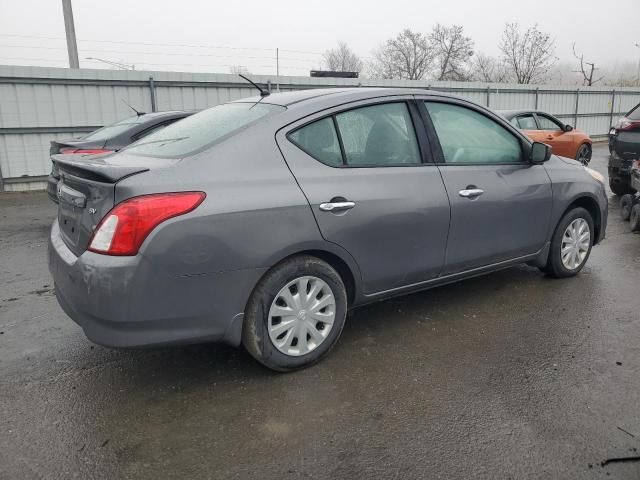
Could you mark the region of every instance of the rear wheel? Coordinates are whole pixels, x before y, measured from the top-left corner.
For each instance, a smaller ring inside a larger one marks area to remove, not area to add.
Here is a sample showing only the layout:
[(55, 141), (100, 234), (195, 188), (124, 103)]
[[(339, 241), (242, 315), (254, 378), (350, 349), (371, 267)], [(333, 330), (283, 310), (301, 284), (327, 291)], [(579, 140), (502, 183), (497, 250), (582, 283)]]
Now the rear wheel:
[(291, 258), (278, 265), (268, 272), (259, 283), (252, 294), (246, 310), (243, 331), (243, 344), (252, 356), (269, 368), (279, 371), (291, 371), (309, 366), (321, 359), (335, 344), (344, 326), (347, 308), (347, 297), (345, 287), (339, 274), (327, 263), (315, 257), (305, 255)]
[(549, 256), (546, 266), (542, 270), (549, 275), (558, 278), (573, 276), (580, 272), (588, 259), (593, 244), (594, 234), (594, 226), (592, 217), (586, 209), (580, 207), (576, 207), (567, 212), (559, 222), (552, 238)]
[(630, 221), (631, 229), (634, 233), (640, 231), (640, 204), (637, 204), (632, 207), (630, 215)]
[(576, 160), (584, 165), (588, 165), (591, 159), (592, 155), (592, 149), (590, 145), (585, 143), (580, 146), (577, 152), (576, 156)]
[(621, 197), (620, 202), (620, 213), (622, 220), (626, 221), (630, 219), (631, 212), (634, 202), (633, 194), (626, 194)]

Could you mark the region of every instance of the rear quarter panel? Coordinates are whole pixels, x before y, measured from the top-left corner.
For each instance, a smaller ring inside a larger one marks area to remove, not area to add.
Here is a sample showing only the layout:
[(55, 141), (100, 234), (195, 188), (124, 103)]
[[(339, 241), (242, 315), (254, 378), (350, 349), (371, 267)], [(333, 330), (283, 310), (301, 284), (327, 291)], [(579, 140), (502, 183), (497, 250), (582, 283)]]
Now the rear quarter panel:
[(276, 145), (273, 131), (269, 128), (250, 129), (190, 158), (182, 160), (174, 167), (154, 170), (130, 177), (118, 183), (116, 189), (116, 204), (132, 196), (161, 192), (184, 191), (204, 191), (207, 195), (205, 201), (193, 212), (167, 221), (153, 231), (143, 244), (141, 254), (145, 257), (162, 264), (167, 271), (175, 275), (194, 275), (245, 269), (268, 268), (289, 255), (304, 250), (318, 249), (331, 250), (354, 269), (354, 262), (345, 251), (340, 251), (322, 238), (306, 198), (302, 193)]

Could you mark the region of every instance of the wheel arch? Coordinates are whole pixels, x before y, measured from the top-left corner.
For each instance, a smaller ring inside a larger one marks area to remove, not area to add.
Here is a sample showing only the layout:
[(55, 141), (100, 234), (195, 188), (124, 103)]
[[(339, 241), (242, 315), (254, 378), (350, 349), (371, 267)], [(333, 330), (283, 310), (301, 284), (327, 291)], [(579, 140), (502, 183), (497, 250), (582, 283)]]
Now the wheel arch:
[(594, 233), (594, 245), (598, 243), (600, 239), (600, 235), (602, 227), (602, 217), (599, 205), (596, 199), (588, 195), (583, 195), (574, 199), (567, 207), (559, 218), (558, 222), (565, 216), (567, 212), (577, 207), (581, 207), (588, 211), (593, 219), (595, 232)]

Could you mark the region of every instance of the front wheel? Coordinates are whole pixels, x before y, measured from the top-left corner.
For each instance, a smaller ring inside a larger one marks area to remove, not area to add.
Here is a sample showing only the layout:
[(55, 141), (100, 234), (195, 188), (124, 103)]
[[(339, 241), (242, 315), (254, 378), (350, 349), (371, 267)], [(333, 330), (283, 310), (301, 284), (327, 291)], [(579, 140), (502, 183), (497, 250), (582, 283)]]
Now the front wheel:
[(339, 274), (327, 263), (315, 257), (304, 255), (291, 258), (276, 266), (265, 275), (253, 292), (247, 306), (243, 328), (243, 344), (252, 356), (265, 366), (277, 371), (291, 371), (309, 366), (318, 361), (329, 352), (339, 337), (345, 322), (347, 307), (347, 296), (344, 284)]
[(594, 223), (590, 214), (585, 208), (577, 207), (568, 211), (559, 222), (552, 238), (549, 257), (543, 271), (551, 276), (558, 278), (573, 276), (581, 271), (589, 257), (593, 243), (594, 235)]
[(592, 149), (590, 145), (585, 143), (580, 146), (577, 152), (576, 156), (576, 160), (586, 166), (588, 165), (591, 159), (592, 155)]

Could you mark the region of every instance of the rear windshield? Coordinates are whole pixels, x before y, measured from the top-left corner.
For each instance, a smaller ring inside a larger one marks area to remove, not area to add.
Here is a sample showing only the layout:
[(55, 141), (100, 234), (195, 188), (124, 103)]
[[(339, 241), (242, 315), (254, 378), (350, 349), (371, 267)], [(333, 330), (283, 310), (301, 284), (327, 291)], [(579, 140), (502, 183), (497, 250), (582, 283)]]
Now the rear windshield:
[(82, 140), (99, 141), (110, 139), (124, 132), (133, 126), (139, 125), (144, 122), (143, 116), (134, 116), (117, 122), (108, 126), (103, 127), (81, 138)]
[(270, 114), (284, 110), (284, 107), (275, 105), (259, 103), (229, 103), (216, 106), (193, 115), (150, 135), (126, 148), (127, 153), (147, 156), (164, 157), (180, 157), (193, 154), (206, 148), (222, 138), (230, 135), (242, 128)]
[(635, 108), (631, 110), (627, 116), (630, 120), (634, 120), (635, 121), (640, 120), (640, 104), (635, 107)]

